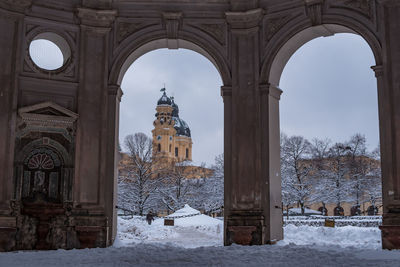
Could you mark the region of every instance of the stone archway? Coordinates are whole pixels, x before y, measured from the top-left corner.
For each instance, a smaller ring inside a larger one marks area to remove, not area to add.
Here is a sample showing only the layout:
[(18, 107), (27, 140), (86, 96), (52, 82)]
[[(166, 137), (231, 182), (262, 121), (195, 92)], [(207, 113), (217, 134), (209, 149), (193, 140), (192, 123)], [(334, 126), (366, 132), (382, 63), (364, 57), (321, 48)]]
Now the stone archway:
[[(398, 25), (400, 16), (400, 3), (395, 0), (241, 0), (189, 1), (179, 0), (169, 3), (159, 0), (140, 1), (136, 0), (81, 0), (55, 1), (41, 0), (0, 0), (0, 63), (0, 178), (0, 250), (18, 249), (26, 237), (16, 235), (17, 225), (15, 186), (15, 155), (21, 151), (18, 139), (24, 128), (17, 110), (44, 102), (56, 103), (60, 108), (46, 115), (58, 117), (76, 113), (76, 122), (65, 119), (63, 128), (54, 117), (48, 117), (39, 125), (33, 124), (30, 138), (52, 137), (58, 139), (68, 137), (64, 144), (74, 160), (71, 169), (71, 202), (63, 211), (70, 218), (68, 228), (73, 234), (74, 242), (57, 246), (77, 247), (110, 246), (115, 238), (116, 154), (118, 130), (118, 108), (121, 92), (119, 85), (124, 66), (132, 52), (159, 46), (156, 40), (162, 40), (162, 46), (170, 48), (188, 47), (207, 56), (217, 66), (224, 83), (221, 91), (224, 99), (225, 207), (225, 243), (256, 244), (273, 243), (283, 238), (280, 204), (279, 123), (278, 111), (280, 91), (277, 82), (285, 57), (291, 53), (285, 47), (295, 35), (307, 29), (319, 31), (343, 31), (328, 25), (341, 25), (358, 33), (365, 38), (373, 50), (377, 59), (376, 71), (378, 79), (384, 198), (383, 243), (384, 248), (400, 248), (400, 108), (396, 103), (400, 102), (399, 88), (400, 84), (400, 42)], [(63, 66), (55, 70), (45, 70), (35, 65), (29, 54), (29, 44), (36, 38), (43, 38), (54, 42), (63, 52)], [(279, 51), (286, 51), (281, 58)], [(43, 115), (40, 109), (35, 112)]]

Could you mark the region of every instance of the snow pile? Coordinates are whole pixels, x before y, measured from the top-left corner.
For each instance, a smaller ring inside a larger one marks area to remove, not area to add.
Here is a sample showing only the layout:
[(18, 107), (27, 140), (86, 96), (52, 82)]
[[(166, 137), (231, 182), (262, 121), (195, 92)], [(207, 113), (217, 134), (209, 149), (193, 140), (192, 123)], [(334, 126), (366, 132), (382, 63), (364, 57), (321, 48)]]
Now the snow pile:
[(202, 214), (198, 210), (191, 208), (187, 203), (186, 205), (185, 203), (184, 208), (178, 210), (174, 213), (167, 216), (165, 217), (168, 218), (173, 218), (177, 217), (190, 216)]
[(114, 246), (117, 247), (131, 246), (139, 243), (154, 244), (174, 244), (172, 245), (188, 248), (194, 248), (204, 246), (221, 246), (223, 235), (223, 222), (205, 215), (185, 204), (185, 207), (166, 217), (169, 218), (174, 218), (174, 226), (164, 226), (164, 218), (158, 218), (150, 225), (141, 217), (135, 217), (127, 220), (120, 217), (118, 221), (118, 236)]
[[(202, 214), (197, 210), (192, 208), (186, 204), (183, 208), (170, 215), (166, 216), (166, 218), (175, 218), (174, 221), (175, 226), (186, 227), (193, 227), (197, 229), (201, 229), (207, 231), (217, 232), (222, 230), (221, 228), (223, 224), (220, 220), (212, 218), (212, 217)], [(156, 224), (163, 224), (165, 220), (160, 219), (153, 222)]]
[(348, 226), (331, 228), (329, 227), (320, 227), (302, 226), (288, 225), (284, 227), (284, 240), (278, 242), (281, 245), (286, 245), (290, 244), (303, 245), (332, 246), (345, 248), (352, 247), (363, 249), (381, 249), (381, 232), (379, 228), (367, 227), (360, 227)]
[(130, 246), (134, 244), (148, 242), (152, 242), (156, 243), (161, 242), (167, 242), (170, 238), (174, 238), (178, 235), (174, 229), (169, 228), (159, 225), (148, 225), (148, 224), (144, 217), (136, 216), (130, 219), (118, 218), (118, 235), (116, 240), (113, 246), (119, 247)]

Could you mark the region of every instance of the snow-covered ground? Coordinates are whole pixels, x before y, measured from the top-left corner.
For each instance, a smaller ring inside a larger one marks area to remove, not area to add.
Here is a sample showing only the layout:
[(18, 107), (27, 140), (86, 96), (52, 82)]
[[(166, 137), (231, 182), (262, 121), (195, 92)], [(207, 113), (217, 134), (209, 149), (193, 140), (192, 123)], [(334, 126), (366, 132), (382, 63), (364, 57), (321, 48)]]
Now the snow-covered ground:
[(0, 253), (0, 266), (168, 266), (295, 266), (400, 266), (400, 251), (384, 251), (380, 249), (380, 232), (378, 228), (349, 226), (332, 228), (287, 225), (284, 229), (285, 233), (285, 239), (272, 246), (242, 246), (234, 245), (227, 247), (222, 246), (223, 234), (223, 222), (204, 215), (194, 215), (198, 211), (186, 207), (169, 217), (182, 216), (190, 216), (175, 219), (175, 226), (163, 226), (163, 219), (157, 219), (149, 226), (143, 218), (137, 217), (130, 219), (119, 218), (119, 230), (118, 237), (113, 247), (102, 249), (65, 250), (32, 252), (22, 252)]
[(158, 218), (150, 226), (143, 217), (134, 217), (130, 219), (119, 218), (119, 230), (117, 239), (114, 245), (116, 247), (122, 247), (131, 246), (139, 243), (154, 244), (169, 244), (186, 248), (192, 248), (204, 246), (222, 246), (223, 234), (223, 222), (202, 214), (198, 211), (186, 205), (183, 209), (179, 210), (167, 217), (171, 218), (176, 217), (181, 217), (174, 220), (174, 226), (164, 226), (164, 219)]

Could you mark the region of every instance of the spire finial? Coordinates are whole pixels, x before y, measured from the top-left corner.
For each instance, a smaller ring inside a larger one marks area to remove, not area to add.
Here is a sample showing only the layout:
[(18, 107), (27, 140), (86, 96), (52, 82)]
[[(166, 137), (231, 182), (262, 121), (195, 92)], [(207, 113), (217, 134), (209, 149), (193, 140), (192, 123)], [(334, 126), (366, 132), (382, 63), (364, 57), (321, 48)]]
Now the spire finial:
[(166, 86), (164, 82), (163, 86), (164, 85), (162, 89), (160, 91), (165, 93), (166, 89)]

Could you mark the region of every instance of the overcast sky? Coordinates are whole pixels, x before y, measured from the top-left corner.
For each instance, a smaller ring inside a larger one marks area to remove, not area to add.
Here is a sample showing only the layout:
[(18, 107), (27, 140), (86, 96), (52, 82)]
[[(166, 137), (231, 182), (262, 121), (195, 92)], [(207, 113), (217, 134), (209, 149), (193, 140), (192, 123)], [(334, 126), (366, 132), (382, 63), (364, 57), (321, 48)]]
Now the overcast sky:
[[(302, 47), (294, 54), (286, 66), (281, 79), (280, 86), (283, 91), (280, 104), (281, 130), (289, 135), (301, 135), (307, 138), (329, 138), (334, 142), (343, 142), (356, 133), (366, 134), (370, 150), (376, 148), (379, 142), (376, 80), (370, 67), (375, 65), (373, 55), (367, 43), (360, 36), (349, 34), (340, 34), (332, 37), (315, 39)], [(161, 95), (160, 89), (165, 85), (169, 96), (173, 96), (180, 109), (180, 117), (186, 121), (191, 128), (193, 143), (193, 159), (195, 163), (205, 162), (210, 165), (216, 156), (223, 152), (223, 102), (220, 93), (221, 79), (217, 71), (210, 61), (201, 55), (185, 49), (173, 50), (161, 49), (147, 53), (134, 62), (125, 75), (121, 86), (124, 92), (121, 104), (120, 132), (121, 145), (126, 135), (141, 132), (151, 136), (156, 104)], [(56, 47), (42, 41), (38, 40), (33, 42), (30, 48), (32, 56), (42, 67), (57, 68), (62, 64), (62, 56)]]
[[(343, 142), (356, 133), (366, 134), (370, 149), (374, 149), (379, 143), (376, 81), (371, 66), (375, 65), (372, 53), (366, 42), (360, 36), (349, 34), (340, 34), (333, 37), (316, 39), (301, 47), (292, 57), (285, 68), (281, 80), (280, 87), (284, 92), (280, 101), (281, 130), (289, 135), (301, 135), (307, 138), (330, 138), (334, 142)], [(221, 79), (215, 67), (204, 57), (194, 52), (182, 49), (177, 50), (160, 49), (146, 54), (133, 63), (123, 79), (122, 87), (124, 94), (121, 105), (120, 137), (121, 143), (127, 134), (141, 131), (151, 136), (156, 104), (161, 95), (160, 90), (165, 82), (168, 95), (173, 95), (180, 109), (180, 115), (189, 125), (192, 131), (193, 147), (193, 160), (197, 163), (203, 162), (212, 163), (215, 156), (223, 152), (223, 103), (220, 94)]]
[(197, 163), (205, 162), (212, 163), (215, 156), (223, 152), (223, 102), (220, 93), (220, 87), (222, 83), (220, 76), (213, 64), (203, 56), (189, 50), (174, 50), (160, 49), (148, 53), (136, 60), (128, 70), (124, 77), (121, 87), (124, 93), (121, 104), (120, 129), (120, 140), (122, 144), (126, 135), (138, 132), (142, 132), (150, 136), (155, 117), (157, 101), (163, 95), (160, 91), (165, 82), (167, 96), (174, 96), (180, 110), (179, 117), (186, 121), (191, 130), (193, 145), (193, 160)]

